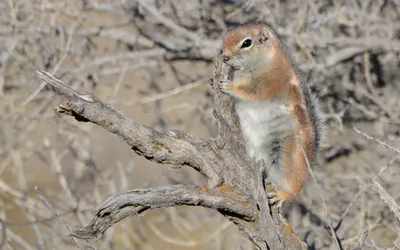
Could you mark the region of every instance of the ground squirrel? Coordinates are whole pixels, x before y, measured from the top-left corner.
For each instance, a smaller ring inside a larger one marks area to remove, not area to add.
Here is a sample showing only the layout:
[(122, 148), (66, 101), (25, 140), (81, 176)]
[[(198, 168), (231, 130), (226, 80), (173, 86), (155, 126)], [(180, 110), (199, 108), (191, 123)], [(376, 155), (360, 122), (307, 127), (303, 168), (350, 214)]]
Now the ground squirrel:
[(308, 169), (304, 154), (312, 166), (316, 164), (319, 156), (322, 128), (322, 123), (316, 99), (310, 92), (309, 88), (302, 81), (287, 51), (275, 33), (268, 26), (256, 23), (239, 26), (226, 34), (223, 41), (222, 61), (234, 71), (234, 79), (221, 81), (218, 86), (222, 92), (237, 98), (236, 110), (239, 117), (246, 149), (249, 156), (255, 161), (264, 160), (268, 179), (277, 187), (277, 192), (269, 193), (270, 202), (277, 202), (280, 208), (284, 200), (290, 200), (298, 196), (308, 179)]

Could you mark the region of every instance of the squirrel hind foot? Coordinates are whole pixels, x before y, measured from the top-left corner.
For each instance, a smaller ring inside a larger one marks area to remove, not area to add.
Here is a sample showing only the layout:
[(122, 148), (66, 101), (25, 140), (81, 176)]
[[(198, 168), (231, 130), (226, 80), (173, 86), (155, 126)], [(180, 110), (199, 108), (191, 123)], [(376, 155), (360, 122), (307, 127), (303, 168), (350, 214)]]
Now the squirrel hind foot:
[(269, 205), (278, 207), (277, 208), (279, 212), (284, 202), (288, 200), (292, 200), (295, 196), (293, 194), (281, 191), (276, 191), (275, 185), (271, 184), (268, 184), (266, 190), (268, 201)]
[(267, 196), (269, 205), (272, 206), (276, 206), (278, 210), (279, 213), (283, 204), (284, 200), (280, 200), (279, 197), (279, 193), (274, 190), (272, 191), (267, 192)]

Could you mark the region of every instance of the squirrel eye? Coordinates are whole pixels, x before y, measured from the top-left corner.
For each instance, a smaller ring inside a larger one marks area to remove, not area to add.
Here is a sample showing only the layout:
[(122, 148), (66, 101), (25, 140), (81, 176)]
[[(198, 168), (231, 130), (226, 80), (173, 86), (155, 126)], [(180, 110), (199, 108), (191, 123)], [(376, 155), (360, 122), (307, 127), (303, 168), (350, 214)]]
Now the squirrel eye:
[(247, 39), (242, 43), (241, 48), (246, 48), (251, 46), (252, 44), (252, 40), (251, 39)]

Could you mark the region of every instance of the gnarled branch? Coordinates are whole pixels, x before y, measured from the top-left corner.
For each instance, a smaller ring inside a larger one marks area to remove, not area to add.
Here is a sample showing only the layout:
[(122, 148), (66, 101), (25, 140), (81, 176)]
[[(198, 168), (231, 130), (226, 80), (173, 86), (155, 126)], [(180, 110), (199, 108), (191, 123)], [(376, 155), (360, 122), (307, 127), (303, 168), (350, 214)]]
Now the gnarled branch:
[(217, 210), (226, 216), (237, 217), (246, 221), (254, 221), (258, 214), (251, 200), (245, 200), (240, 196), (234, 194), (231, 189), (226, 186), (222, 186), (218, 188), (208, 190), (203, 187), (178, 185), (172, 186), (132, 190), (128, 192), (110, 197), (98, 206), (95, 212), (96, 216), (85, 228), (76, 230), (72, 235), (76, 237), (86, 239), (101, 236), (107, 228), (121, 220), (131, 215), (138, 215), (149, 209), (164, 207), (168, 207), (184, 205), (195, 206), (200, 206)]
[[(57, 112), (74, 116), (78, 121), (91, 122), (96, 124), (124, 139), (129, 146), (137, 153), (154, 162), (191, 166), (209, 179), (209, 186), (205, 188), (190, 186), (174, 186), (135, 190), (111, 197), (99, 205), (91, 222), (85, 228), (76, 230), (73, 235), (79, 238), (97, 238), (109, 227), (130, 215), (136, 215), (152, 208), (186, 205), (201, 206), (216, 210), (232, 221), (254, 242), (258, 249), (283, 249), (287, 250), (296, 249), (304, 249), (304, 247), (289, 225), (287, 225), (275, 209), (270, 210), (264, 190), (262, 172), (262, 163), (257, 164), (251, 161), (247, 155), (240, 134), (240, 130), (233, 99), (222, 95), (218, 88), (214, 88), (214, 100), (216, 107), (214, 114), (218, 123), (218, 138), (198, 138), (181, 131), (170, 131), (166, 133), (159, 132), (152, 128), (139, 124), (112, 106), (103, 102), (91, 94), (75, 91), (64, 83), (45, 72), (36, 72), (39, 78), (52, 86), (57, 93), (67, 98), (69, 102), (65, 105), (60, 105)], [(218, 58), (215, 62), (214, 83), (219, 83), (224, 77), (231, 78), (234, 72), (225, 68)]]
[(212, 187), (220, 183), (218, 175), (210, 165), (202, 159), (197, 147), (204, 147), (203, 143), (195, 137), (181, 131), (177, 132), (161, 133), (150, 127), (137, 123), (120, 111), (116, 109), (111, 105), (103, 102), (95, 96), (89, 93), (85, 93), (76, 91), (61, 81), (44, 71), (41, 71), (36, 73), (39, 78), (52, 86), (55, 92), (67, 98), (70, 101), (65, 105), (60, 105), (57, 110), (60, 113), (74, 116), (76, 120), (95, 123), (112, 133), (117, 135), (125, 140), (128, 145), (138, 154), (144, 156), (146, 159), (163, 164), (188, 165), (194, 168), (210, 179)]

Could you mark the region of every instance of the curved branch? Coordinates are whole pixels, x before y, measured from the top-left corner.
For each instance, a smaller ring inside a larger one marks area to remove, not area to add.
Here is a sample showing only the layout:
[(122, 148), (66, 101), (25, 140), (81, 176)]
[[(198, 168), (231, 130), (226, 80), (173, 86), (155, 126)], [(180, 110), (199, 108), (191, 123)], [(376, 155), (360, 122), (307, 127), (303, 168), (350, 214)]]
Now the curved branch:
[(98, 238), (108, 228), (119, 221), (129, 216), (141, 214), (149, 209), (184, 205), (195, 206), (200, 206), (216, 210), (225, 215), (231, 217), (239, 218), (248, 221), (254, 221), (257, 217), (258, 213), (255, 204), (241, 196), (232, 192), (232, 190), (226, 186), (207, 190), (206, 188), (194, 186), (175, 185), (171, 186), (143, 189), (137, 189), (118, 195), (112, 196), (99, 205), (96, 209), (94, 219), (86, 226), (73, 232), (71, 235), (83, 239)]
[[(137, 123), (115, 108), (103, 102), (93, 95), (76, 91), (44, 71), (37, 72), (38, 77), (51, 85), (57, 93), (69, 99), (69, 104), (59, 106), (58, 112), (73, 116), (79, 121), (92, 122), (121, 137), (131, 146), (134, 151), (152, 161), (180, 165), (188, 165), (194, 168), (209, 178), (212, 189), (208, 189), (191, 186), (175, 186), (136, 190), (109, 198), (99, 206), (93, 219), (85, 228), (76, 230), (72, 236), (85, 239), (99, 237), (110, 226), (131, 215), (138, 215), (149, 209), (154, 208), (183, 205), (202, 206), (216, 210), (234, 222), (254, 243), (260, 249), (304, 249), (303, 245), (292, 229), (278, 214), (276, 209), (269, 209), (261, 173), (262, 166), (253, 162), (247, 155), (242, 141), (233, 99), (222, 95), (215, 87), (215, 100), (216, 108), (214, 113), (218, 122), (218, 138), (201, 139), (180, 131), (170, 131), (166, 133), (161, 133), (152, 128)], [(214, 83), (218, 83), (222, 79), (232, 77), (232, 71), (222, 66), (221, 60), (217, 59), (215, 64)], [(224, 186), (216, 187), (223, 182)]]
[(198, 139), (181, 131), (177, 131), (166, 133), (162, 133), (157, 131), (153, 128), (137, 123), (126, 115), (109, 104), (105, 103), (95, 96), (89, 93), (79, 92), (75, 90), (60, 80), (55, 78), (45, 71), (39, 71), (35, 73), (42, 80), (53, 87), (55, 92), (67, 98), (70, 101), (65, 105), (60, 105), (57, 110), (58, 113), (74, 116), (76, 120), (86, 122), (92, 122), (115, 134), (124, 139), (129, 146), (138, 154), (143, 156), (147, 159), (162, 164), (187, 165), (194, 168), (210, 179), (210, 186), (216, 186), (221, 182), (216, 172), (208, 162), (204, 161), (202, 154), (198, 149), (205, 149), (204, 143)]

